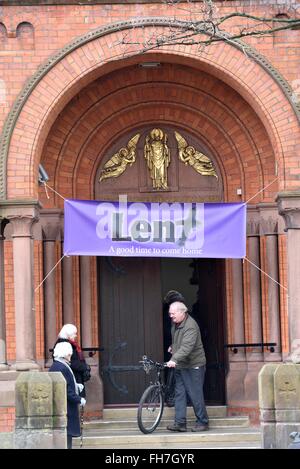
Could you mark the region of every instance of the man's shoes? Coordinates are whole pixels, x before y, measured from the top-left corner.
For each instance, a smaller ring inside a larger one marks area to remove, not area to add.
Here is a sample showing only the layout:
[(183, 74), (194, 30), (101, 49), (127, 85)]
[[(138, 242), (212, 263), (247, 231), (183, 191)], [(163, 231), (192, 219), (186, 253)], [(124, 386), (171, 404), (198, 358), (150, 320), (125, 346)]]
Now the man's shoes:
[(167, 430), (175, 432), (186, 432), (187, 430), (186, 426), (187, 425), (183, 424), (174, 423), (174, 424), (167, 426)]
[(208, 429), (208, 424), (196, 424), (192, 429), (191, 427), (191, 431), (194, 432), (200, 432), (207, 431)]

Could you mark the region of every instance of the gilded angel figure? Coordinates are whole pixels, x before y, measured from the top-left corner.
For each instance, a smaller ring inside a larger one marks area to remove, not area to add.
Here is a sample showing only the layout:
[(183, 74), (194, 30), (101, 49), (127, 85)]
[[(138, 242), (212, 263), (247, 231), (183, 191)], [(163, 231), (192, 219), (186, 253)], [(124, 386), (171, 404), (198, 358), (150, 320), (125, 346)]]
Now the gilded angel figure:
[(105, 179), (112, 177), (118, 177), (124, 172), (127, 167), (127, 165), (131, 166), (135, 162), (136, 158), (136, 148), (140, 135), (138, 134), (128, 141), (127, 147), (123, 147), (116, 153), (105, 163), (104, 167), (101, 171), (99, 182)]
[(175, 131), (175, 135), (178, 145), (179, 154), (179, 158), (183, 163), (191, 165), (199, 174), (206, 176), (215, 176), (218, 180), (218, 176), (213, 165), (212, 161), (206, 156), (202, 153), (198, 151), (192, 146), (188, 145), (187, 141), (182, 137), (182, 135)]

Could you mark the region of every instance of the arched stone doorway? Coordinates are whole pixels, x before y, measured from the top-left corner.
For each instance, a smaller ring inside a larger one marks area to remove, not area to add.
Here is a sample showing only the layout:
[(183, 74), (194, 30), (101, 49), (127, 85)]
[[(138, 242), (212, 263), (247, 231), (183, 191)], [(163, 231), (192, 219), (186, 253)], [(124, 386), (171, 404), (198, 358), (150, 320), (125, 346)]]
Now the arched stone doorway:
[[(199, 58), (190, 46), (181, 53), (171, 45), (167, 51), (126, 58), (121, 47), (113, 58), (105, 38), (109, 33), (112, 43), (118, 39), (119, 25), (85, 37), (57, 54), (26, 86), (10, 115), (3, 136), (1, 150), (0, 190), (6, 200), (2, 205), (15, 206), (2, 212), (4, 218), (16, 218), (18, 223), (12, 223), (14, 236), (18, 229), (36, 216), (36, 210), (21, 210), (23, 197), (32, 205), (32, 198), (38, 198), (44, 205), (44, 215), (52, 217), (51, 225), (57, 224), (58, 234), (42, 226), (46, 242), (56, 243), (61, 233), (61, 211), (64, 202), (56, 195), (48, 200), (43, 189), (38, 190), (37, 179), (38, 162), (42, 162), (48, 171), (53, 188), (65, 197), (94, 198), (94, 185), (98, 170), (113, 142), (140, 126), (155, 125), (173, 126), (202, 142), (203, 148), (215, 159), (223, 185), (223, 201), (240, 200), (236, 189), (240, 189), (245, 201), (274, 179), (277, 163), (280, 175), (279, 188), (293, 187), (296, 182), (285, 166), (285, 158), (297, 162), (298, 126), (295, 114), (266, 61), (248, 60), (241, 51), (227, 44), (214, 47), (211, 55)], [(61, 321), (67, 318), (85, 326), (85, 318), (89, 316), (89, 326), (85, 336), (96, 344), (99, 324), (95, 315), (97, 308), (96, 264), (94, 259), (64, 259), (63, 267), (58, 269), (53, 290), (57, 309), (51, 309), (51, 330), (58, 329)], [(231, 339), (243, 336), (245, 326), (249, 339), (257, 332), (252, 313), (262, 318), (261, 298), (257, 295), (254, 312), (250, 301), (251, 291), (249, 271), (243, 273), (241, 268), (226, 261), (226, 321), (228, 334)], [(34, 311), (29, 300), (27, 313), (31, 320), (24, 325), (17, 320), (22, 311), (17, 302), (12, 312), (16, 316), (17, 337), (24, 337), (29, 333)], [(273, 202), (277, 184), (269, 192), (261, 193), (254, 201), (264, 204)], [(257, 259), (261, 247), (258, 238), (261, 233), (256, 228), (250, 233), (254, 239), (249, 241)], [(15, 167), (21, 163), (24, 167), (24, 182), (21, 189), (13, 176)], [(37, 317), (48, 316), (41, 299), (42, 290), (36, 297)], [(45, 335), (38, 345), (38, 356), (41, 361), (45, 356), (44, 338), (54, 333), (46, 328)], [(163, 65), (157, 71), (140, 68), (141, 62), (156, 61)], [(234, 298), (236, 290), (234, 282), (245, 287), (245, 298)], [(59, 260), (60, 248), (51, 246), (51, 259)], [(253, 206), (255, 222), (261, 216), (264, 207)], [(29, 228), (23, 232), (28, 253), (31, 234)], [(43, 270), (40, 257), (36, 269), (38, 279), (42, 280)], [(29, 277), (25, 291), (33, 291), (33, 276)], [(236, 324), (237, 304), (245, 306)], [(292, 149), (286, 136), (288, 132), (293, 132), (294, 141)], [(15, 270), (23, 270), (14, 250)], [(82, 286), (87, 279), (91, 279), (89, 292)], [(20, 363), (28, 351), (19, 350)], [(18, 138), (25, 128), (27, 139)], [(239, 382), (243, 382), (245, 375), (244, 371), (238, 377)], [(275, 206), (266, 207), (274, 216)], [(16, 283), (16, 298), (21, 293)], [(278, 99), (275, 104), (272, 100), (275, 94)], [(103, 61), (99, 63), (99, 52)], [(3, 174), (6, 182), (3, 188)]]

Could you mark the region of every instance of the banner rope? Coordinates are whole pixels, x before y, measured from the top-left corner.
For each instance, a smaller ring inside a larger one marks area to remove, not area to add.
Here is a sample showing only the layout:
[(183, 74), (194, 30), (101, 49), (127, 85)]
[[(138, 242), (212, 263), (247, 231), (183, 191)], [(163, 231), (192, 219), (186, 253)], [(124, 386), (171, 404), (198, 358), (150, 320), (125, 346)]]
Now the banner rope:
[(44, 181), (43, 182), (47, 198), (49, 199), (50, 198), (48, 194), (47, 189), (48, 188), (55, 193), (65, 201), (66, 200), (63, 196), (50, 186)]
[[(247, 261), (253, 266), (285, 290), (288, 291), (288, 288), (281, 284), (275, 279), (272, 277), (251, 261), (246, 256), (242, 259)], [(249, 201), (244, 202), (244, 205), (246, 205), (253, 199), (271, 185), (280, 178), (279, 177), (278, 175), (275, 179), (265, 186), (248, 200)], [(35, 292), (38, 290), (48, 277), (55, 269), (66, 255), (68, 257), (65, 253), (50, 271), (47, 275), (38, 286), (37, 288), (36, 286)], [(50, 186), (44, 181), (43, 182), (47, 198), (49, 199), (50, 198), (48, 194), (47, 189), (48, 188), (60, 197), (65, 201), (66, 199), (58, 192)]]
[(274, 180), (264, 187), (253, 196), (249, 199), (243, 204), (247, 204), (259, 194), (262, 192), (271, 185), (277, 180), (278, 180), (279, 176), (277, 176)]
[(68, 254), (64, 254), (55, 265), (48, 273), (46, 276), (39, 285), (35, 288), (35, 292), (37, 291), (49, 276), (56, 268), (65, 256), (69, 257), (66, 255)]
[[(249, 259), (245, 256), (243, 259), (243, 260), (247, 260), (251, 265), (258, 269), (258, 270), (269, 278), (277, 284), (282, 288), (287, 291), (288, 291), (288, 288), (281, 284), (279, 282), (264, 271)], [(287, 296), (289, 297), (288, 293)]]

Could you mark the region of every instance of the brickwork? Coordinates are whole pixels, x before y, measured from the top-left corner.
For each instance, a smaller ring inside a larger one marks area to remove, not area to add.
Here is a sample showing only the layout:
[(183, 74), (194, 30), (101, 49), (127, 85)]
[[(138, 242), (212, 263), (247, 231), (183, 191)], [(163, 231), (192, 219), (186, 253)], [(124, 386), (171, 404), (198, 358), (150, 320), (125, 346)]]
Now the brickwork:
[(230, 416), (238, 416), (245, 415), (249, 416), (250, 421), (251, 425), (258, 425), (260, 424), (260, 420), (259, 409), (254, 407), (245, 407), (241, 406), (231, 407), (229, 406), (227, 409), (227, 415)]
[[(287, 300), (288, 302), (287, 294), (287, 290), (283, 288), (280, 288), (280, 314), (281, 332), (282, 350), (283, 354), (287, 355), (289, 351), (288, 321), (288, 313)], [(279, 281), (283, 287), (287, 288), (288, 284), (287, 261), (287, 241), (286, 236), (280, 234), (279, 239)]]
[[(261, 286), (262, 308), (262, 322), (263, 338), (263, 342), (270, 342), (269, 337), (269, 319), (268, 321), (269, 316), (268, 293), (268, 277), (262, 274), (261, 279)], [(266, 254), (266, 237), (261, 235), (260, 240), (260, 248), (261, 268), (264, 272), (268, 272)]]
[[(57, 63), (36, 86), (27, 101), (18, 119), (11, 141), (8, 164), (8, 197), (25, 196), (36, 194), (36, 173), (45, 140), (53, 123), (70, 98), (74, 96), (95, 78), (120, 64), (110, 62), (112, 58), (123, 58), (126, 51), (119, 43), (123, 36), (119, 31), (89, 42), (71, 52)], [(177, 8), (166, 5), (131, 5), (75, 6), (34, 7), (34, 17), (32, 7), (3, 7), (1, 16), (2, 32), (1, 36), (6, 48), (2, 55), (4, 73), (3, 78), (6, 88), (5, 106), (1, 107), (3, 120), (27, 78), (33, 75), (39, 65), (55, 52), (77, 37), (102, 26), (134, 18), (141, 15), (167, 17), (171, 12), (173, 16)], [(180, 64), (191, 63), (191, 59), (196, 59), (198, 67), (217, 75), (248, 100), (261, 120), (269, 135), (282, 177), (281, 188), (285, 187), (284, 178), (290, 188), (298, 186), (298, 180), (294, 177), (297, 170), (295, 160), (300, 141), (298, 133), (299, 127), (295, 116), (282, 92), (269, 75), (257, 64), (240, 51), (230, 46), (222, 44), (211, 49), (210, 54), (199, 57), (192, 47), (169, 47), (167, 52), (172, 57), (180, 55)], [(282, 57), (287, 47), (296, 54), (299, 46), (299, 31), (290, 31), (280, 40), (275, 43), (272, 37), (258, 40), (252, 38), (248, 40), (272, 62), (275, 67), (289, 80), (293, 81), (299, 71), (297, 61), (291, 62), (287, 68)], [(16, 54), (16, 45), (17, 37), (13, 36), (19, 24), (33, 25), (34, 49), (29, 51), (19, 48), (20, 55)], [(236, 2), (218, 6), (225, 13), (238, 6)], [(261, 14), (265, 12), (265, 5), (260, 4), (254, 9), (251, 4), (251, 13)], [(130, 35), (133, 40), (143, 34), (144, 29), (136, 28)], [(178, 15), (182, 18), (189, 14), (179, 11)], [(28, 172), (21, 171), (20, 166), (28, 168)], [(271, 12), (276, 13), (278, 7), (270, 8)], [(166, 57), (166, 51), (160, 55)]]
[(9, 432), (13, 431), (15, 422), (15, 408), (13, 407), (0, 407), (0, 432)]

